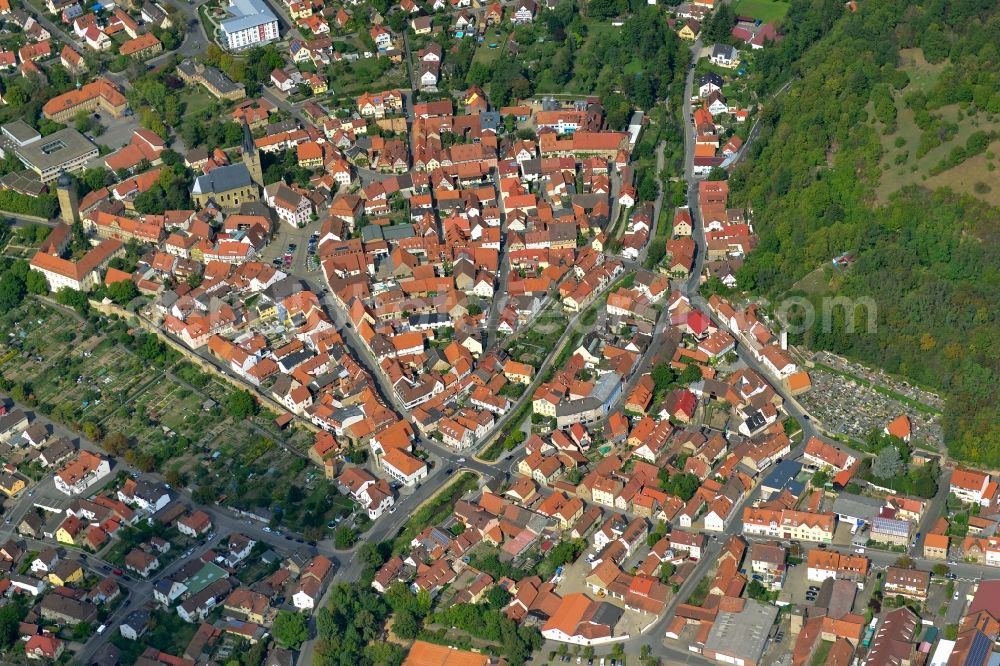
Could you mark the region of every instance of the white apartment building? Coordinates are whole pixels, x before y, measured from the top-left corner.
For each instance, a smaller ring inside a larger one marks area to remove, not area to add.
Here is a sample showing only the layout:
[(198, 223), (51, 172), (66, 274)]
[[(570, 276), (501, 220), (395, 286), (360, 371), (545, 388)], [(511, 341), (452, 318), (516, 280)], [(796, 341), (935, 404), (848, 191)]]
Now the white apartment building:
[(270, 42), (279, 38), (279, 24), (277, 18), (264, 0), (231, 0), (228, 11), (233, 17), (220, 23), (220, 29), (227, 48), (235, 51)]

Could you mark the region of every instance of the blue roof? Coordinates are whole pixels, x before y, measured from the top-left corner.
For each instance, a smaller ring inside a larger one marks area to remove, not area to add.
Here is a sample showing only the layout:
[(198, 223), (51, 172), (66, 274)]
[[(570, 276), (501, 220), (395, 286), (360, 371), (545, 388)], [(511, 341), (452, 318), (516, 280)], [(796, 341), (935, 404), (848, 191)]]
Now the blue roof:
[(785, 460), (774, 466), (774, 467), (761, 486), (771, 489), (774, 489), (779, 492), (786, 489), (797, 497), (804, 491), (804, 484), (794, 479), (800, 472), (802, 467), (800, 463), (789, 460)]

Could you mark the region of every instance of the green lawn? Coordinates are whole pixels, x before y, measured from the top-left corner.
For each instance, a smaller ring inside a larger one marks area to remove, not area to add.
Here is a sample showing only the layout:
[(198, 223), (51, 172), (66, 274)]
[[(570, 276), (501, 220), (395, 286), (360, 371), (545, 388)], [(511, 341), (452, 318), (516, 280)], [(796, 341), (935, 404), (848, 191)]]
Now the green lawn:
[(636, 59), (631, 61), (625, 66), (624, 70), (625, 74), (632, 75), (637, 74), (642, 72), (643, 68), (643, 64), (641, 60)]
[(735, 12), (738, 16), (749, 16), (765, 22), (777, 21), (783, 18), (789, 10), (790, 4), (776, 0), (738, 0), (734, 8)]
[(186, 86), (182, 91), (180, 96), (185, 105), (185, 113), (196, 113), (211, 106), (215, 102), (215, 98), (200, 84), (195, 86)]
[[(473, 57), (473, 63), (491, 64), (499, 58), (504, 48), (504, 41), (503, 37), (491, 37), (492, 33), (488, 33), (484, 41), (478, 45)], [(497, 48), (489, 48), (489, 43), (497, 43)]]

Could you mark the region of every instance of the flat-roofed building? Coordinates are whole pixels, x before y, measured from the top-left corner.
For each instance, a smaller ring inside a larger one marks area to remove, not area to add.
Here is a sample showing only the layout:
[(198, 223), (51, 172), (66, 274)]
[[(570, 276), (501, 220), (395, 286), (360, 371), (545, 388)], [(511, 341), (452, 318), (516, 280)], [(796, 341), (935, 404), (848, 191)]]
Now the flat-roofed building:
[(41, 182), (45, 183), (56, 179), (63, 172), (74, 172), (82, 170), (86, 164), (98, 156), (98, 148), (83, 135), (74, 128), (65, 128), (49, 135), (15, 148), (14, 153), (26, 167), (37, 174)]
[(760, 663), (773, 624), (778, 612), (777, 607), (746, 599), (741, 611), (720, 611), (717, 616), (708, 635), (703, 652), (705, 656), (718, 662), (754, 666)]

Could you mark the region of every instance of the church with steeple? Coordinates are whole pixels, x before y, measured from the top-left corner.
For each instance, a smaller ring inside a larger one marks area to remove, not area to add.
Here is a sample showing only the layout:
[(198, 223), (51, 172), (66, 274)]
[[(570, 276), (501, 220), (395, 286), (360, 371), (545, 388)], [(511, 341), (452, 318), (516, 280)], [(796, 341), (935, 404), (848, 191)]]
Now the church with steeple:
[(200, 208), (212, 203), (223, 209), (238, 209), (242, 204), (259, 200), (263, 179), (260, 155), (248, 126), (244, 124), (244, 131), (240, 149), (243, 162), (215, 168), (195, 179), (191, 193), (192, 200)]
[(259, 149), (257, 148), (248, 124), (243, 123), (243, 137), (241, 149), (242, 157), (244, 163), (254, 183), (261, 187), (264, 185), (262, 171), (260, 155)]

